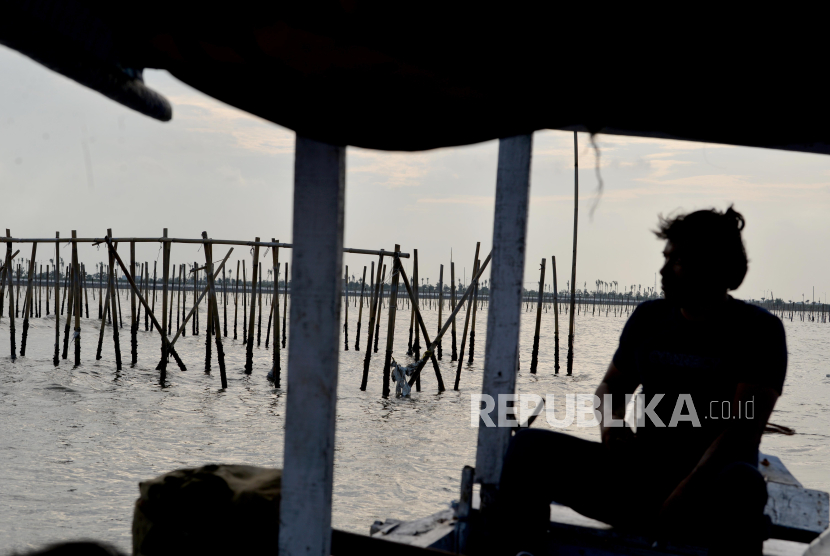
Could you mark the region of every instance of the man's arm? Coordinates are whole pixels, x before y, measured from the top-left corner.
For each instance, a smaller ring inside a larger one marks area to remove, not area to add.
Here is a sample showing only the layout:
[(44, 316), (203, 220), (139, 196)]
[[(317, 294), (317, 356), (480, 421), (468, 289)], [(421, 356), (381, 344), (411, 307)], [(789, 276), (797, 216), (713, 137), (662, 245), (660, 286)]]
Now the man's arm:
[[(611, 413), (614, 419), (624, 419), (626, 407), (625, 399), (627, 394), (632, 394), (638, 386), (637, 381), (616, 367), (612, 360), (602, 381), (594, 394), (600, 398), (599, 410), (601, 415), (605, 416), (605, 394), (611, 394)], [(601, 441), (607, 447), (611, 447), (631, 436), (631, 430), (628, 426), (618, 427), (609, 427), (604, 418), (601, 422)]]
[(746, 402), (754, 401), (754, 418), (746, 418), (745, 414), (740, 418), (732, 420), (729, 426), (710, 446), (692, 472), (676, 488), (664, 503), (662, 512), (665, 516), (673, 514), (676, 510), (678, 502), (684, 498), (686, 492), (690, 492), (699, 484), (712, 476), (729, 463), (735, 461), (745, 461), (752, 464), (765, 427), (772, 412), (779, 395), (775, 389), (769, 387), (746, 383), (740, 383), (733, 401), (733, 410), (739, 402), (744, 409)]

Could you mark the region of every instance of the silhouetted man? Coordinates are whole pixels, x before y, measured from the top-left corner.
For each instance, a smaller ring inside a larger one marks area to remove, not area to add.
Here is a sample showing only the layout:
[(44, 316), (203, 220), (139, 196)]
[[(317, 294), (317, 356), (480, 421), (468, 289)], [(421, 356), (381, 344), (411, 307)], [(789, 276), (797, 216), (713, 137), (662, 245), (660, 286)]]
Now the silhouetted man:
[[(611, 394), (611, 415), (622, 420), (626, 407), (626, 396), (642, 385), (645, 405), (653, 410), (634, 434), (628, 426), (610, 426), (605, 418), (601, 425), (601, 444), (550, 431), (528, 429), (514, 436), (504, 462), (499, 495), (500, 518), (505, 524), (506, 552), (514, 554), (522, 549), (543, 553), (551, 500), (568, 506), (585, 515), (622, 528), (636, 529), (656, 539), (678, 540), (710, 546), (710, 554), (761, 555), (766, 526), (763, 510), (767, 499), (766, 483), (757, 469), (758, 448), (765, 425), (782, 390), (788, 360), (782, 321), (763, 309), (732, 298), (727, 292), (739, 288), (748, 268), (741, 232), (746, 221), (730, 207), (726, 212), (703, 210), (661, 221), (657, 237), (666, 240), (661, 276), (665, 298), (640, 304), (624, 327), (617, 351), (595, 395)], [(600, 415), (608, 409), (600, 405)]]

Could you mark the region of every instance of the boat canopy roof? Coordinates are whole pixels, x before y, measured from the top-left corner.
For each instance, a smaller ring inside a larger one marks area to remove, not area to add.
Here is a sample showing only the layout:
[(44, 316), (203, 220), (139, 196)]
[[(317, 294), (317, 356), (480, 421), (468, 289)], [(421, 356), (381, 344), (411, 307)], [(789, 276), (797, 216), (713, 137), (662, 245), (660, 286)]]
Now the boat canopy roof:
[(240, 0), (217, 7), (208, 3), (150, 0), (134, 3), (97, 0), (6, 1), (0, 19), (0, 41), (39, 62), (148, 116), (169, 121), (173, 110), (165, 98), (143, 85), (144, 68), (161, 68), (212, 97), (307, 136), (327, 143), (387, 150), (421, 150), (473, 143), (545, 129), (567, 129), (830, 154), (830, 135), (825, 104), (821, 19), (799, 10), (790, 23), (785, 12), (762, 10), (759, 5), (733, 12), (722, 6), (602, 4), (580, 2), (424, 3), (353, 0), (318, 0), (268, 3)]

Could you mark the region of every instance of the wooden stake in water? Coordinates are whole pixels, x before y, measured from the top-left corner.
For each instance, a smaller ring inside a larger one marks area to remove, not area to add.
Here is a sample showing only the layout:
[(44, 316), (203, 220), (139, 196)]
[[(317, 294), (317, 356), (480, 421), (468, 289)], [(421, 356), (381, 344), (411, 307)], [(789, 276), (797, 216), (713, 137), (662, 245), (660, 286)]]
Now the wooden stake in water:
[[(437, 324), (439, 332), (442, 321), (443, 297), (443, 278), (444, 266), (440, 264), (439, 277), (439, 282), (438, 287), (439, 291), (438, 298), (438, 322)], [(442, 344), (440, 339), (437, 344), (437, 359), (440, 360), (442, 359)]]
[[(227, 308), (228, 304), (227, 295), (227, 280), (225, 270), (223, 267), (222, 272), (223, 296), (223, 337), (227, 337)], [(180, 275), (180, 283), (181, 281), (181, 273)], [(177, 328), (178, 326), (178, 320), (177, 322)]]
[(21, 358), (25, 356), (29, 324), (30, 309), (33, 301), (32, 283), (34, 277), (37, 242), (33, 242), (32, 247), (32, 252), (29, 265), (26, 290), (24, 298), (24, 306), (23, 329), (21, 343), (20, 354)]
[(378, 353), (379, 333), (379, 328), (381, 320), (381, 315), (383, 306), (384, 288), (386, 268), (385, 263), (383, 266), (381, 275), (380, 292), (378, 303), (376, 322), (374, 345), (374, 353)]
[(256, 237), (254, 242), (258, 243), (254, 245), (251, 288), (251, 299), (250, 312), (248, 324), (246, 354), (245, 372), (249, 375), (252, 371), (253, 346), (254, 334), (254, 321), (256, 309), (257, 273), (256, 271), (259, 258), (259, 246), (260, 238)]
[(373, 279), (374, 288), (372, 292), (369, 319), (369, 330), (368, 332), (362, 379), (360, 389), (361, 391), (365, 391), (367, 386), (369, 367), (373, 345), (373, 336), (375, 332), (375, 322), (378, 317), (378, 312), (381, 281), (381, 273), (383, 254), (380, 254), (377, 267), (377, 277)]
[(257, 292), (258, 298), (257, 302), (258, 310), (257, 335), (257, 347), (261, 346), (261, 335), (262, 313), (262, 263), (257, 261), (258, 275), (258, 285)]
[[(473, 299), (474, 296), (471, 294), (469, 298), (465, 320), (465, 325), (463, 330), (456, 374), (454, 390), (458, 391), (460, 380), (461, 370), (464, 358), (467, 335), (472, 311)], [(477, 242), (475, 253), (473, 271), (473, 277), (475, 277), (478, 269), (478, 262), (480, 246), (480, 242)], [(474, 284), (472, 281), (468, 288), (473, 287), (472, 294), (474, 292)]]
[(567, 367), (567, 375), (571, 375), (573, 368), (574, 330), (575, 294), (576, 280), (577, 242), (578, 220), (578, 155), (577, 132), (574, 130), (574, 166), (575, 170), (574, 179), (574, 220), (573, 243), (572, 269), (571, 274), (571, 291), (568, 340)]
[[(472, 364), (474, 359), (475, 343), (475, 331), (478, 301), (479, 281), (473, 281), (472, 312), (470, 332), (469, 339), (470, 337), (470, 346), (468, 360), (468, 364)], [(473, 268), (476, 269), (480, 266), (480, 261), (476, 260)]]
[[(16, 352), (15, 323), (14, 292), (12, 278), (12, 246), (11, 242), (6, 242), (6, 257), (4, 267), (4, 271), (9, 299), (8, 312), (10, 320), (10, 352), (12, 361), (16, 360), (17, 356)], [(9, 238), (11, 237), (10, 229), (6, 229), (6, 237)]]
[(234, 312), (233, 335), (233, 339), (236, 340), (237, 338), (238, 305), (239, 283), (239, 270), (240, 262), (238, 259), (237, 263), (236, 276), (234, 292)]
[[(455, 316), (453, 316), (451, 326), (451, 338), (452, 342), (451, 351), (451, 361), (456, 361), (458, 358), (457, 348), (456, 325)], [(451, 300), (450, 298), (452, 314), (455, 315), (456, 304), (456, 287), (454, 267), (454, 262), (451, 261)]]
[[(221, 334), (219, 330), (218, 305), (216, 299), (212, 250), (212, 245), (207, 242), (204, 246), (206, 265), (206, 275), (209, 291), (209, 305), (212, 309), (208, 313), (213, 315), (212, 327), (214, 328), (218, 362), (220, 369), (220, 377), (222, 389), (227, 389), (227, 381), (223, 348), (221, 340)], [(202, 238), (207, 240), (207, 232), (202, 231)], [(210, 333), (206, 336), (210, 341)]]
[(542, 259), (541, 266), (538, 290), (537, 309), (533, 347), (532, 351), (531, 368), (530, 370), (531, 374), (536, 374), (538, 363), (538, 356), (540, 337), (541, 314), (543, 301), (545, 271), (546, 259)]
[[(389, 305), (389, 311), (385, 360), (383, 370), (383, 378), (382, 397), (388, 398), (390, 391), (390, 373), (393, 348), (395, 318), (397, 307), (397, 301), (399, 273), (393, 271), (391, 275), (391, 287)], [(394, 248), (394, 257), (397, 262), (400, 245), (396, 244)]]
[[(275, 388), (281, 388), (281, 367), (279, 338), (280, 334), (280, 322), (279, 291), (278, 280), (280, 268), (279, 261), (279, 247), (272, 247), (273, 283), (273, 313), (274, 317), (272, 374)], [(273, 244), (279, 242), (272, 237)]]
[(286, 348), (287, 334), (287, 327), (286, 322), (288, 311), (287, 312), (288, 295), (289, 273), (289, 266), (287, 261), (284, 265), (285, 270), (284, 275), (285, 276), (284, 283), (283, 313), (282, 318), (282, 336), (281, 340), (282, 344), (282, 348)]
[[(72, 262), (74, 282), (74, 292), (75, 304), (73, 308), (74, 316), (74, 328), (75, 366), (80, 366), (81, 342), (81, 329), (80, 325), (81, 311), (81, 292), (80, 267), (78, 259), (77, 243), (72, 241)], [(73, 239), (77, 237), (77, 233), (73, 229), (72, 234)]]
[[(115, 263), (113, 254), (117, 248), (117, 244), (114, 244), (113, 249), (109, 251), (109, 277), (108, 281), (109, 295), (111, 306), (113, 343), (114, 347), (116, 362), (116, 368), (119, 372), (122, 368), (122, 363), (120, 347), (119, 328), (117, 319), (120, 315), (120, 308), (117, 304), (118, 291), (117, 288), (115, 269)], [(107, 237), (112, 237), (112, 229), (107, 229)]]
[[(53, 364), (58, 367), (59, 363), (60, 326), (60, 313), (58, 309), (58, 302), (60, 298), (60, 255), (60, 243), (56, 241), (55, 246), (55, 264), (53, 265), (54, 269), (55, 287), (54, 303), (55, 325), (55, 338), (53, 360)], [(60, 233), (56, 231), (56, 238), (60, 238)]]
[(247, 301), (247, 284), (246, 267), (244, 259), (242, 262), (243, 279), (242, 282), (242, 295), (243, 317), (243, 337), (245, 341), (247, 347), (248, 331), (248, 325), (247, 310), (248, 306)]
[(356, 351), (360, 351), (359, 343), (362, 320), (363, 299), (364, 295), (365, 285), (366, 272), (367, 268), (364, 264), (363, 275), (361, 281), (361, 288), (359, 300), (359, 304), (358, 321), (357, 325), (355, 338), (356, 338), (354, 350)]
[(557, 282), (556, 261), (555, 256), (552, 256), (553, 291), (553, 300), (555, 329), (554, 334), (555, 349), (554, 353), (555, 357), (555, 374), (559, 374), (559, 329), (558, 316), (559, 312), (558, 303), (558, 287)]
[[(418, 258), (418, 250), (414, 248), (413, 263), (413, 282), (412, 286), (414, 291), (414, 300), (410, 300), (413, 305), (416, 301), (420, 305), (420, 296)], [(420, 345), (420, 330), (417, 325), (415, 328), (415, 337), (413, 347), (413, 352), (416, 359), (420, 359), (421, 346)], [(416, 390), (420, 392), (420, 382), (416, 380)], [(415, 314), (414, 306), (412, 314), (414, 320)]]
[(347, 351), (349, 350), (348, 341), (348, 307), (349, 309), (348, 288), (349, 279), (348, 272), (348, 265), (345, 266), (344, 291), (345, 306), (344, 311), (344, 350)]
[[(131, 302), (130, 325), (131, 364), (132, 367), (137, 364), (137, 342), (138, 320), (135, 292), (131, 289), (130, 292)], [(130, 275), (134, 282), (135, 280), (135, 269), (136, 265), (135, 256), (135, 241), (130, 241)]]

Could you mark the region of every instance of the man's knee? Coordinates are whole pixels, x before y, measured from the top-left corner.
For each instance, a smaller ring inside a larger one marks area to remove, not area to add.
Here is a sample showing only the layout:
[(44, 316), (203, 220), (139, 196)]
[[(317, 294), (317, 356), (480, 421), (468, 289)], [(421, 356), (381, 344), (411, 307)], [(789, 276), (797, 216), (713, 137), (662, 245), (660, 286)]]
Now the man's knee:
[(764, 507), (767, 501), (767, 487), (763, 476), (756, 466), (743, 462), (734, 462), (724, 467), (718, 475), (718, 489), (732, 499), (735, 504), (760, 510)]

